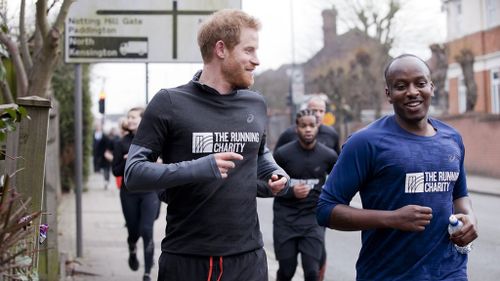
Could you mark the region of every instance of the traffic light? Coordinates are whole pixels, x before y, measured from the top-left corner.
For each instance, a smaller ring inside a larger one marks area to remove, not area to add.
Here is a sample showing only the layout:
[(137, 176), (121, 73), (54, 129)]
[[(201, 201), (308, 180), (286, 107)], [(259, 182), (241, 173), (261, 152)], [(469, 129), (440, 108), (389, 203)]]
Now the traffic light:
[(105, 95), (104, 91), (101, 91), (99, 97), (98, 105), (99, 109), (99, 113), (104, 114), (105, 114), (105, 99), (106, 95)]

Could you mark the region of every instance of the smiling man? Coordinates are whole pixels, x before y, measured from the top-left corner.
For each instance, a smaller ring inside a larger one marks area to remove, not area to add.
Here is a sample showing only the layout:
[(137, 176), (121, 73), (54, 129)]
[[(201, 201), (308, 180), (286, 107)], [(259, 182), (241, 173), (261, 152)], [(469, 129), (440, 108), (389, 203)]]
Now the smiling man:
[[(428, 112), (434, 89), (428, 65), (417, 56), (407, 54), (394, 58), (385, 70), (387, 100), (393, 105), (395, 114), (381, 118), (362, 130), (352, 135), (345, 144), (339, 158), (322, 191), (318, 204), (317, 218), (320, 225), (339, 230), (351, 231), (362, 230), (362, 246), (356, 266), (358, 281), (375, 280), (467, 280), (467, 256), (457, 252), (453, 243), (463, 246), (477, 238), (476, 220), (467, 191), (464, 163), (465, 150), (461, 137), (457, 131), (444, 123), (429, 117)], [(465, 225), (460, 232), (450, 237), (447, 232), (448, 219), (451, 214), (456, 214)], [(358, 191), (361, 197), (363, 210), (349, 206), (351, 199)]]
[[(223, 10), (215, 13), (202, 24), (198, 33), (198, 42), (203, 60), (203, 69), (187, 84), (171, 89), (164, 89), (157, 93), (149, 104), (129, 151), (125, 173), (126, 187), (134, 191), (159, 190), (162, 199), (168, 204), (166, 234), (162, 242), (162, 252), (159, 263), (158, 281), (177, 280), (235, 280), (268, 281), (267, 262), (256, 209), (257, 181), (264, 179), (271, 193), (275, 194), (286, 191), (287, 175), (275, 162), (266, 145), (267, 108), (262, 96), (247, 89), (254, 83), (253, 72), (260, 62), (257, 56), (259, 21), (240, 10)], [(160, 155), (164, 163), (155, 162)]]

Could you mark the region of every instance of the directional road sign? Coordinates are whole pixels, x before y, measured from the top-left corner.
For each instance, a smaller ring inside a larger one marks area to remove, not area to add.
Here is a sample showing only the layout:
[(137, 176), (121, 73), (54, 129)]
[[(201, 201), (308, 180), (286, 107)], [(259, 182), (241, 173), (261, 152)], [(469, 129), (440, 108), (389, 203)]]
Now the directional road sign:
[(66, 20), (65, 33), (65, 62), (70, 63), (115, 62), (202, 62), (196, 38), (198, 28), (203, 19), (215, 11), (224, 8), (230, 8), (241, 9), (241, 0), (140, 0), (77, 0), (71, 7)]

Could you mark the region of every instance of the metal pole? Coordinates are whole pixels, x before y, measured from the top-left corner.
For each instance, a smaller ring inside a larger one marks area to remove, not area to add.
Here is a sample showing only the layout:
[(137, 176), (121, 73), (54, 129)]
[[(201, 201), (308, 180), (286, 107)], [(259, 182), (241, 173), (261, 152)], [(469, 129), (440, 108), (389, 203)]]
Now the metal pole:
[(75, 177), (76, 211), (76, 235), (77, 257), (82, 257), (83, 252), (82, 241), (82, 203), (81, 205), (82, 197), (82, 162), (83, 153), (82, 144), (83, 139), (82, 136), (82, 64), (75, 64), (75, 78), (74, 107), (75, 111), (74, 115), (75, 123), (75, 151), (76, 155), (75, 160)]
[(146, 62), (145, 65), (145, 91), (146, 105), (148, 104), (149, 100), (149, 92), (148, 88), (149, 82), (149, 63)]
[(289, 79), (289, 91), (290, 113), (290, 120), (291, 124), (294, 124), (295, 106), (294, 99), (293, 80), (295, 77), (295, 49), (294, 28), (294, 20), (293, 5), (293, 1), (290, 1), (290, 18), (291, 40), (291, 44), (292, 64), (292, 68), (290, 72)]

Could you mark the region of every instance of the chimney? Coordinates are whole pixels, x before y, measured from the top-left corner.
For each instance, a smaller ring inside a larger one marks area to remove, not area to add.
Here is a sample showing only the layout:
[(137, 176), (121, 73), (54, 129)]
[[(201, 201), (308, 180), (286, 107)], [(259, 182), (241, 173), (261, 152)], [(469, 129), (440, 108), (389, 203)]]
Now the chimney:
[(323, 31), (324, 47), (326, 47), (333, 46), (335, 38), (337, 34), (336, 22), (337, 12), (336, 10), (333, 6), (332, 9), (324, 10), (322, 11), (323, 23)]

